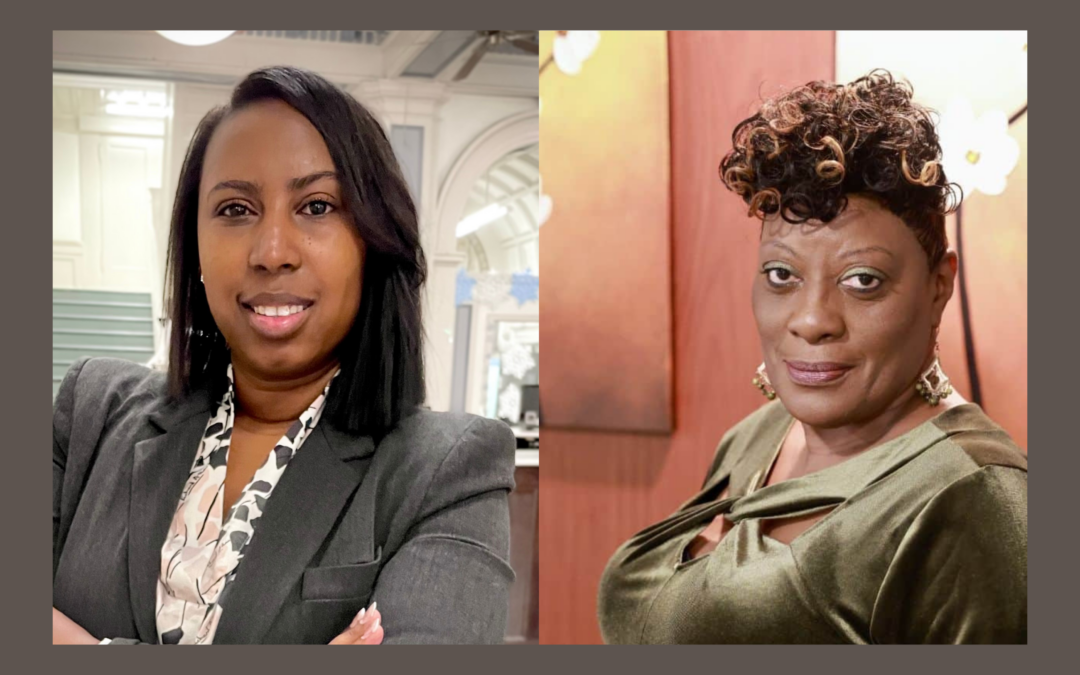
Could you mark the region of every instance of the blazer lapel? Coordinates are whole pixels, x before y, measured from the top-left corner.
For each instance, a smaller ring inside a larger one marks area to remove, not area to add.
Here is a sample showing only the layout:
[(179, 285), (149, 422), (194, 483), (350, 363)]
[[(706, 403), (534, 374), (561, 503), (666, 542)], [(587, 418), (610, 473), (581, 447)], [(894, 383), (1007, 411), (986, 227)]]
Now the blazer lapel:
[(236, 575), (222, 598), (222, 615), (214, 637), (215, 644), (247, 644), (259, 642), (264, 636), (306, 567), (323, 543), (345, 505), (360, 484), (368, 463), (349, 461), (370, 456), (375, 450), (371, 437), (356, 438), (339, 433), (323, 420), (315, 428), (291, 461), (272, 493)]
[(149, 421), (163, 433), (153, 438), (135, 443), (129, 521), (128, 555), (130, 593), (135, 621), (141, 642), (157, 643), (156, 617), (156, 589), (161, 560), (161, 549), (176, 509), (183, 486), (188, 476), (209, 416), (209, 397), (201, 392), (181, 403), (151, 414)]

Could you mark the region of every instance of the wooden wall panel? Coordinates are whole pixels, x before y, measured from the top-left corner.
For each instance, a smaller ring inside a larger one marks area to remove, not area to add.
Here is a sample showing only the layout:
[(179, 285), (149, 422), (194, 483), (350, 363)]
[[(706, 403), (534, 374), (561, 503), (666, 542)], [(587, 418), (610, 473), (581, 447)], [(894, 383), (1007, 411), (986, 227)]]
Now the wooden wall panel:
[(516, 486), (509, 498), (511, 533), (510, 563), (516, 575), (516, 580), (511, 588), (508, 612), (506, 642), (510, 644), (536, 644), (539, 636), (538, 622), (539, 606), (539, 547), (538, 542), (539, 480), (538, 468), (518, 466), (515, 471)]

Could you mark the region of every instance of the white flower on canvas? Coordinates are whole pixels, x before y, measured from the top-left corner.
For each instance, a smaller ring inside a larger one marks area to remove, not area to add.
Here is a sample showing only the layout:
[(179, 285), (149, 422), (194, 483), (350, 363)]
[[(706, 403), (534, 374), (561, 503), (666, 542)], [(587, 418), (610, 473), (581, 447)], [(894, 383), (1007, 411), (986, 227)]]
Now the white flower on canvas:
[(589, 58), (595, 50), (600, 40), (600, 31), (572, 31), (559, 31), (554, 39), (553, 48), (553, 54), (556, 65), (563, 72), (570, 75), (575, 75), (579, 73), (583, 62)]
[(999, 195), (1005, 190), (1008, 175), (1015, 167), (1019, 158), (1020, 150), (1017, 141), (1008, 134), (1008, 118), (1003, 111), (989, 111), (977, 118), (969, 101), (961, 98), (953, 101), (942, 116), (938, 129), (943, 152), (943, 167), (949, 181), (957, 183), (963, 188), (965, 198), (977, 190), (988, 195)]

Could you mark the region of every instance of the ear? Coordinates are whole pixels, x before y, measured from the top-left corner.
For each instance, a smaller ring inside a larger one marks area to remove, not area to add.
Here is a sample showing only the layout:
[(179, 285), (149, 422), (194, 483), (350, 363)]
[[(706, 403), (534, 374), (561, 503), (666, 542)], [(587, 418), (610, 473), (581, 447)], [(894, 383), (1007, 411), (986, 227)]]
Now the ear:
[(935, 268), (931, 270), (930, 284), (932, 296), (932, 325), (937, 326), (941, 324), (944, 311), (954, 292), (956, 276), (958, 271), (959, 263), (958, 255), (955, 250), (949, 249)]

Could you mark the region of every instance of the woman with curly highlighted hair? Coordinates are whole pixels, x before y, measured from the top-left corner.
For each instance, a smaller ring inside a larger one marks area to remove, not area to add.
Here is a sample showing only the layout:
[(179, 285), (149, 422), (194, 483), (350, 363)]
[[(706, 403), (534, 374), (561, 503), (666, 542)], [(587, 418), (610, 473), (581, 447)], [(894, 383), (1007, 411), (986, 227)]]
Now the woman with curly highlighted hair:
[(1015, 643), (1027, 640), (1027, 457), (983, 411), (953, 390), (938, 357), (937, 334), (952, 293), (959, 260), (946, 241), (945, 216), (959, 201), (941, 166), (941, 149), (930, 111), (913, 102), (911, 87), (879, 69), (845, 86), (815, 81), (764, 103), (756, 114), (735, 126), (732, 148), (719, 164), (722, 183), (746, 202), (750, 216), (761, 221), (758, 277), (753, 285), (752, 304), (764, 359), (751, 381), (769, 401), (730, 430), (721, 441), (701, 489), (670, 517), (638, 533), (615, 552), (600, 581), (599, 620), (606, 643)]

